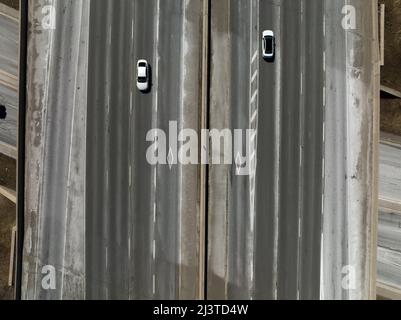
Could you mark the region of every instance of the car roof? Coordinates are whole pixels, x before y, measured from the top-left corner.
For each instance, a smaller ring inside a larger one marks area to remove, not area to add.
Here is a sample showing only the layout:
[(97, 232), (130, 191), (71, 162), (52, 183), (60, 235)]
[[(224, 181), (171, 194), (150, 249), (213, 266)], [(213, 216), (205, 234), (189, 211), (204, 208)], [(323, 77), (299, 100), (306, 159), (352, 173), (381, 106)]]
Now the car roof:
[(138, 76), (141, 77), (146, 77), (146, 67), (139, 67), (138, 70)]

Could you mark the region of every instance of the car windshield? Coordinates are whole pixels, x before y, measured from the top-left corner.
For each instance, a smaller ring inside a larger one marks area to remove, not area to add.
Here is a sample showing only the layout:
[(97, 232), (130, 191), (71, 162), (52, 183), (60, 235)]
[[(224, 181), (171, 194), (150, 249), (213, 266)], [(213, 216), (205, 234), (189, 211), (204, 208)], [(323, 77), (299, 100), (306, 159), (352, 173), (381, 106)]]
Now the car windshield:
[(267, 36), (267, 38), (266, 36), (264, 40), (265, 42), (265, 49), (267, 54), (271, 54), (273, 51), (273, 37), (269, 36)]
[(138, 77), (138, 82), (143, 83), (147, 82), (146, 81), (146, 77)]

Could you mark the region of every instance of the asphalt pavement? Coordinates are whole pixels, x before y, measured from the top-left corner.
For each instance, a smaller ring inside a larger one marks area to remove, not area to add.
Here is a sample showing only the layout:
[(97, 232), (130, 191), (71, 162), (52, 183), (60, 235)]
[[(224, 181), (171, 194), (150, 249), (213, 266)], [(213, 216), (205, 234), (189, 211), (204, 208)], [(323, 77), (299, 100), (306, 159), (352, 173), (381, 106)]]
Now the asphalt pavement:
[[(164, 164), (153, 166), (147, 162), (146, 154), (153, 141), (147, 141), (149, 131), (153, 129), (163, 130), (169, 139), (169, 122), (175, 122), (178, 130), (184, 127), (198, 130), (199, 91), (198, 87), (200, 56), (199, 51), (201, 38), (199, 26), (201, 5), (195, 1), (139, 1), (98, 1), (91, 6), (91, 36), (89, 56), (94, 58), (89, 60), (88, 131), (86, 213), (86, 250), (91, 253), (86, 263), (86, 273), (88, 277), (86, 288), (88, 298), (113, 299), (119, 298), (146, 299), (162, 298), (171, 299), (180, 297), (195, 298), (199, 293), (198, 269), (199, 261), (194, 250), (200, 243), (198, 227), (199, 211), (198, 201), (197, 166), (181, 166), (175, 158), (172, 166)], [(146, 59), (151, 66), (152, 86), (148, 93), (140, 92), (136, 87), (136, 64), (139, 59)], [(179, 145), (172, 136), (166, 149), (176, 151)], [(181, 282), (182, 277), (190, 277), (191, 281)]]
[[(251, 147), (257, 158), (256, 174), (248, 176), (235, 176), (235, 167), (211, 166), (210, 197), (212, 201), (221, 202), (221, 206), (214, 204), (209, 208), (210, 221), (209, 230), (209, 274), (223, 276), (218, 282), (213, 275), (207, 285), (210, 298), (252, 299), (308, 299), (318, 298), (320, 293), (320, 259), (323, 141), (323, 8), (322, 1), (296, 1), (220, 1), (212, 4), (212, 59), (211, 128), (221, 128), (228, 124), (231, 129), (257, 129), (257, 137)], [(276, 59), (273, 63), (263, 60), (261, 53), (261, 34), (263, 30), (273, 30), (276, 38)], [(227, 45), (219, 40), (223, 35), (228, 39), (230, 51), (226, 57), (222, 52)], [(227, 73), (230, 81), (222, 83), (219, 78), (222, 73)], [(218, 198), (217, 194), (222, 186), (227, 191)], [(217, 232), (225, 234), (226, 239), (221, 239)], [(224, 114), (218, 109), (223, 108), (228, 111)]]

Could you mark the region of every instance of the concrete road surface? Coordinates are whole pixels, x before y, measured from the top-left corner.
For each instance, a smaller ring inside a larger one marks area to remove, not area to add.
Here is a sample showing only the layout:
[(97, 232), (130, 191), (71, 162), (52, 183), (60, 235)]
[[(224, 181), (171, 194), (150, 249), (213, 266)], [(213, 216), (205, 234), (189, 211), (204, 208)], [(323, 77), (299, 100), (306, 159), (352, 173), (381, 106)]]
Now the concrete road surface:
[[(199, 130), (202, 27), (202, 2), (193, 0), (177, 1), (141, 0), (97, 1), (54, 1), (56, 16), (56, 29), (44, 30), (41, 25), (31, 25), (29, 59), (31, 81), (29, 86), (28, 121), (28, 163), (26, 235), (24, 266), (24, 297), (30, 299), (158, 299), (199, 298), (203, 292), (200, 274), (199, 169), (196, 165), (181, 166), (177, 164), (177, 152), (173, 152), (172, 167), (166, 164), (150, 165), (145, 156), (153, 141), (148, 141), (148, 131), (158, 128), (165, 131), (168, 139), (170, 121), (174, 122), (177, 131), (184, 127)], [(151, 66), (153, 81), (151, 91), (145, 95), (136, 89), (136, 64), (138, 59), (147, 59)], [(50, 267), (56, 268), (56, 290), (45, 290), (42, 284), (42, 271)], [(30, 21), (43, 18), (42, 8), (47, 2), (38, 0), (30, 9)], [(180, 145), (172, 136), (167, 148), (175, 151)]]
[[(208, 298), (217, 299), (313, 299), (324, 298), (328, 299), (367, 298), (374, 285), (374, 271), (369, 258), (373, 256), (375, 204), (371, 195), (375, 187), (375, 174), (374, 147), (377, 140), (378, 70), (376, 19), (374, 4), (358, 1), (277, 0), (243, 1), (220, 0), (211, 2), (211, 65), (210, 128), (256, 129), (257, 133), (250, 140), (251, 165), (257, 170), (248, 176), (237, 176), (235, 165), (210, 165), (209, 180), (209, 207), (207, 285)], [(273, 30), (276, 37), (276, 59), (272, 64), (261, 58), (261, 35), (264, 30)], [(342, 289), (342, 271), (350, 264), (357, 270), (358, 288)], [(350, 30), (343, 21), (351, 12), (355, 21)]]

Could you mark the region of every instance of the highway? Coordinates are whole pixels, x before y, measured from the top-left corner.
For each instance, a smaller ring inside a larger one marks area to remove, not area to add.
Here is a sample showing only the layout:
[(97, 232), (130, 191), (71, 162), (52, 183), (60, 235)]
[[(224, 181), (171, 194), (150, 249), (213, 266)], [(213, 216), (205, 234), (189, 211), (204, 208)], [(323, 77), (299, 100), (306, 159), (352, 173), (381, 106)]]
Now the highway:
[[(379, 91), (375, 91), (377, 67), (374, 8), (359, 0), (350, 1), (361, 12), (356, 31), (345, 32), (341, 25), (345, 0), (212, 0), (207, 13), (199, 0), (71, 0), (67, 2), (55, 0), (57, 29), (44, 31), (39, 24), (31, 24), (28, 61), (27, 168), (23, 293), (25, 299), (317, 299), (365, 299), (369, 297), (373, 271), (369, 263), (373, 250), (368, 235), (374, 234), (372, 223), (374, 176), (374, 115)], [(249, 175), (237, 175), (237, 164), (183, 165), (177, 161), (177, 150), (184, 144), (175, 140), (174, 133), (190, 128), (199, 133), (206, 112), (208, 129), (254, 129), (249, 141)], [(151, 64), (152, 88), (147, 94), (136, 89), (136, 62), (144, 58)], [(273, 64), (261, 57), (261, 32), (267, 29), (274, 30), (276, 38), (276, 58)], [(154, 141), (163, 142), (162, 130), (166, 133), (166, 150), (155, 150), (170, 163), (151, 165), (145, 157)], [(342, 289), (342, 267), (349, 264), (356, 267), (358, 288)], [(56, 271), (56, 289), (44, 290), (42, 268), (51, 265)], [(41, 8), (47, 0), (35, 0), (37, 6), (31, 6), (30, 19), (42, 20)], [(207, 65), (202, 54), (206, 42), (210, 45)], [(202, 185), (202, 168), (206, 168), (208, 181)], [(159, 129), (157, 136), (148, 134), (153, 129)], [(206, 193), (206, 203), (202, 202), (202, 193)], [(206, 221), (202, 209), (206, 204)], [(208, 22), (210, 30), (202, 29)]]
[[(223, 0), (211, 2), (211, 64), (210, 127), (218, 129), (228, 128), (257, 129), (257, 134), (251, 140), (251, 164), (256, 154), (256, 172), (248, 176), (236, 176), (235, 166), (211, 165), (209, 173), (209, 203), (207, 291), (210, 299), (331, 299), (366, 298), (374, 286), (374, 269), (367, 258), (374, 252), (372, 239), (365, 234), (374, 234), (375, 205), (370, 195), (375, 186), (373, 150), (378, 137), (374, 124), (377, 118), (378, 57), (370, 38), (377, 35), (372, 26), (376, 21), (361, 17), (373, 17), (374, 5), (359, 1), (262, 1), (234, 1)], [(260, 55), (261, 32), (269, 29), (274, 30), (276, 39), (276, 59), (274, 63), (265, 62)], [(351, 290), (342, 288), (342, 269), (350, 264), (356, 267), (359, 287)], [(357, 31), (344, 29), (342, 23), (347, 3), (359, 11), (356, 25)], [(367, 140), (361, 140), (360, 131)]]
[[(198, 58), (199, 32), (196, 19), (199, 14), (200, 6), (194, 1), (124, 1), (116, 3), (112, 1), (102, 1), (93, 5), (91, 9), (92, 22), (90, 56), (92, 52), (95, 59), (89, 62), (88, 141), (90, 148), (87, 152), (88, 161), (86, 209), (89, 214), (86, 221), (87, 238), (86, 250), (92, 253), (86, 265), (88, 277), (87, 296), (93, 298), (131, 298), (135, 299), (166, 298), (176, 298), (180, 295), (179, 280), (184, 272), (191, 273), (197, 270), (196, 259), (189, 256), (193, 253), (180, 252), (182, 230), (181, 221), (183, 212), (194, 216), (186, 218), (196, 220), (198, 215), (196, 202), (185, 204), (186, 199), (197, 199), (197, 188), (189, 190), (185, 186), (196, 182), (197, 168), (162, 165), (155, 167), (148, 164), (145, 156), (150, 143), (146, 141), (148, 131), (156, 127), (169, 133), (169, 121), (177, 121), (178, 127), (197, 128), (197, 92), (198, 69), (192, 66), (200, 63)], [(136, 63), (137, 59), (146, 59), (151, 64), (153, 80), (150, 94), (143, 94), (136, 89)], [(184, 267), (193, 270), (185, 271), (180, 270), (180, 258), (187, 256), (193, 264)], [(191, 296), (196, 293), (196, 280), (189, 289)], [(196, 237), (185, 241), (198, 245)], [(194, 228), (189, 234), (198, 233)], [(183, 107), (184, 102), (190, 113)], [(105, 33), (107, 37), (99, 39)]]
[[(257, 128), (257, 138), (252, 147), (257, 156), (257, 170), (254, 176), (235, 176), (233, 168), (211, 166), (211, 188), (209, 196), (212, 202), (222, 203), (210, 207), (209, 244), (209, 274), (221, 275), (221, 282), (209, 276), (208, 288), (210, 298), (250, 299), (274, 299), (319, 298), (320, 242), (322, 172), (323, 126), (323, 6), (322, 1), (219, 1), (212, 4), (212, 60), (215, 67), (212, 77), (211, 110), (212, 118), (211, 127), (221, 128), (227, 125), (231, 128)], [(276, 38), (276, 61), (272, 63), (265, 62), (260, 54), (261, 34), (262, 30), (274, 30)], [(223, 248), (220, 244), (225, 233), (229, 240)], [(230, 81), (223, 82), (219, 77), (228, 73)], [(225, 115), (217, 109), (222, 105), (226, 106)], [(230, 43), (222, 42), (220, 30)], [(219, 198), (219, 192), (223, 187), (224, 194)], [(298, 292), (298, 286), (305, 289)], [(225, 218), (220, 215), (223, 209)], [(228, 46), (232, 52), (226, 52)]]

